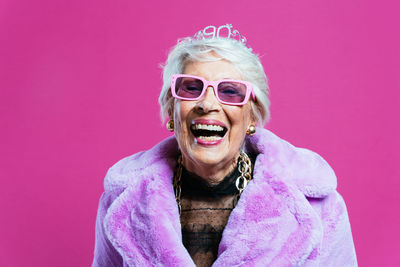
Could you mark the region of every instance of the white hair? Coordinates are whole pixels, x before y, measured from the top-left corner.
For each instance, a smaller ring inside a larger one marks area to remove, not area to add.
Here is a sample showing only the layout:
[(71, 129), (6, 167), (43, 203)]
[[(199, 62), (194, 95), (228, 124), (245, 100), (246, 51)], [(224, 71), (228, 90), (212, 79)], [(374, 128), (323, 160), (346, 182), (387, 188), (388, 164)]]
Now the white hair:
[(238, 69), (241, 74), (243, 79), (252, 83), (254, 92), (256, 97), (256, 101), (250, 101), (252, 113), (255, 122), (262, 126), (269, 120), (270, 114), (269, 108), (270, 102), (268, 97), (269, 91), (268, 80), (258, 56), (255, 54), (241, 42), (226, 38), (213, 38), (196, 40), (189, 37), (178, 41), (177, 45), (173, 47), (168, 56), (167, 60), (163, 66), (163, 86), (159, 98), (159, 102), (161, 109), (160, 113), (163, 122), (167, 116), (172, 116), (173, 112), (173, 98), (170, 89), (170, 82), (172, 74), (181, 74), (188, 63), (198, 61), (212, 61), (224, 59), (230, 62)]

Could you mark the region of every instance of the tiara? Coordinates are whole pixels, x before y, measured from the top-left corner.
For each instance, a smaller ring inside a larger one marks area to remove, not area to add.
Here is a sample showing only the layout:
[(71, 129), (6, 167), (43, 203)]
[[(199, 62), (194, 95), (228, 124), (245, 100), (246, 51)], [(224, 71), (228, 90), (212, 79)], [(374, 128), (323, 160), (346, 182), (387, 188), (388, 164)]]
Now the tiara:
[(198, 31), (192, 38), (192, 39), (197, 40), (205, 39), (222, 38), (231, 39), (239, 42), (244, 44), (248, 49), (252, 50), (250, 46), (248, 45), (246, 37), (240, 34), (238, 30), (234, 29), (232, 25), (230, 24), (226, 24), (218, 27), (210, 25), (201, 30)]

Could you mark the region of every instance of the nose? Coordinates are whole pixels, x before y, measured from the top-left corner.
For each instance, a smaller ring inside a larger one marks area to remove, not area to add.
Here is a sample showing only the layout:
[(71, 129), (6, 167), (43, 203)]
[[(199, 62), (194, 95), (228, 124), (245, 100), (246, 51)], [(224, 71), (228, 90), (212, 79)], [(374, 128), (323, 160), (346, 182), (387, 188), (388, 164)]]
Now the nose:
[(209, 86), (203, 96), (198, 102), (198, 107), (202, 112), (207, 113), (211, 111), (219, 110), (220, 109), (220, 105), (219, 102), (216, 97), (213, 87)]

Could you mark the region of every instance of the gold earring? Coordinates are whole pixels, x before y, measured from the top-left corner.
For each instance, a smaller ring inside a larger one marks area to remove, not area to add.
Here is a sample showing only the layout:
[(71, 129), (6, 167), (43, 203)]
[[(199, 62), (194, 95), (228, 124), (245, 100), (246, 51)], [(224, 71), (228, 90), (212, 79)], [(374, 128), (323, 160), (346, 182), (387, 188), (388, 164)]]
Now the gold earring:
[(166, 125), (166, 127), (169, 131), (173, 132), (174, 130), (174, 121), (173, 120), (169, 120)]
[(256, 133), (256, 129), (255, 125), (251, 124), (248, 126), (247, 132), (246, 130), (246, 134), (251, 136), (255, 134)]

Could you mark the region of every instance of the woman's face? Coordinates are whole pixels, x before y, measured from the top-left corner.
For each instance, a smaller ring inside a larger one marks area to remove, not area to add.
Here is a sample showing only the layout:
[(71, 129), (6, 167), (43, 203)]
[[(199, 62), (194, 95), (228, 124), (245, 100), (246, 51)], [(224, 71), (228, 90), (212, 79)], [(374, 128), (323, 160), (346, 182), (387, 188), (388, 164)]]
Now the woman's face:
[[(235, 164), (245, 137), (248, 126), (252, 123), (250, 101), (241, 106), (235, 106), (222, 104), (217, 100), (212, 87), (210, 86), (200, 100), (192, 101), (174, 99), (174, 112), (173, 117), (174, 121), (175, 135), (180, 147), (182, 153), (184, 166), (190, 171), (206, 178), (201, 170), (206, 170), (211, 171), (214, 167), (221, 170), (228, 169), (232, 170), (231, 166)], [(242, 78), (238, 70), (229, 62), (225, 60), (201, 62), (200, 61), (187, 64), (184, 70), (184, 74), (199, 76), (210, 81), (225, 79), (241, 80)]]

